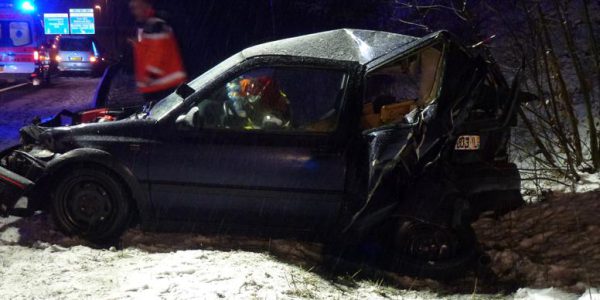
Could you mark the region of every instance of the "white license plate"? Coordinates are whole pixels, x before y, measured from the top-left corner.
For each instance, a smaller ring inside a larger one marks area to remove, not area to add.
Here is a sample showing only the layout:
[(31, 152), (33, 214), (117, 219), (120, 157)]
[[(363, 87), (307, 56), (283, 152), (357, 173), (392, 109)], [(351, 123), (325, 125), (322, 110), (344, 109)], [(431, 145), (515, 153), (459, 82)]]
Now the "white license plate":
[(82, 57), (70, 57), (70, 60), (73, 61), (82, 61)]
[(467, 135), (463, 136), (460, 136), (457, 141), (456, 143), (455, 150), (473, 151), (481, 149), (480, 148), (480, 136), (472, 135)]

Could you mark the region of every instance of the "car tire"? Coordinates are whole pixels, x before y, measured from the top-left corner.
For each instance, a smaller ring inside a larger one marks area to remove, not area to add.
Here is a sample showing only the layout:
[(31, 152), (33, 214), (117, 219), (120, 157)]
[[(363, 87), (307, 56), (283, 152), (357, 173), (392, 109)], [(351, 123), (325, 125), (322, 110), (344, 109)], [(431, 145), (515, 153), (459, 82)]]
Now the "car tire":
[(128, 228), (132, 215), (132, 206), (127, 190), (121, 182), (108, 171), (100, 168), (91, 168), (85, 167), (70, 170), (61, 176), (52, 196), (52, 205), (51, 212), (58, 227), (68, 235), (75, 235), (96, 243), (109, 243), (118, 238)]
[[(390, 265), (393, 271), (412, 276), (439, 279), (457, 278), (462, 276), (469, 271), (474, 269), (478, 262), (478, 259), (482, 257), (478, 244), (476, 236), (471, 226), (465, 225), (454, 229), (437, 227), (422, 223), (414, 222), (408, 226), (412, 226), (411, 233), (406, 233), (402, 228), (407, 226), (405, 221), (398, 224), (398, 229), (391, 249), (390, 260)], [(438, 240), (429, 247), (438, 250), (442, 247), (432, 245), (446, 239), (447, 244), (453, 244), (449, 246), (451, 253), (446, 257), (431, 257), (427, 254), (419, 255), (412, 253), (414, 249), (419, 249), (428, 244), (429, 240)], [(417, 242), (415, 239), (423, 238), (427, 240), (428, 242)]]

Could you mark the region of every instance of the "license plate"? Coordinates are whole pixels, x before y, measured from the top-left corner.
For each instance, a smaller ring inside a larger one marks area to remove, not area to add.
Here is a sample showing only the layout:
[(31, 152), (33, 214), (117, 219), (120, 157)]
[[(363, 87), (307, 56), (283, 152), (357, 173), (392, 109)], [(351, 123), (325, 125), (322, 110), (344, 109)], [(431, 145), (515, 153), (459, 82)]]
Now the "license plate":
[(73, 61), (82, 61), (82, 57), (70, 57), (70, 60)]
[(466, 136), (460, 136), (457, 141), (456, 143), (455, 150), (473, 151), (481, 149), (480, 148), (480, 136), (473, 135), (470, 135)]

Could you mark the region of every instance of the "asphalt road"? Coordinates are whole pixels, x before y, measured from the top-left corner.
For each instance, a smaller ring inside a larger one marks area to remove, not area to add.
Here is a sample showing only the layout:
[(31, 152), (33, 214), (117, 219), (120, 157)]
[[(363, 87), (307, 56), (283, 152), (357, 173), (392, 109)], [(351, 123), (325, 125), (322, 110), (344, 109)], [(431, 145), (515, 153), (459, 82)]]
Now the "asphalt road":
[(45, 87), (34, 87), (28, 84), (13, 89), (9, 88), (15, 85), (6, 85), (0, 86), (0, 150), (17, 143), (18, 141), (18, 131), (20, 127), (29, 123), (37, 116), (44, 118), (50, 117), (65, 109), (77, 111), (92, 107), (93, 105), (94, 94), (99, 81), (99, 78), (71, 77), (64, 78), (55, 78), (51, 86)]

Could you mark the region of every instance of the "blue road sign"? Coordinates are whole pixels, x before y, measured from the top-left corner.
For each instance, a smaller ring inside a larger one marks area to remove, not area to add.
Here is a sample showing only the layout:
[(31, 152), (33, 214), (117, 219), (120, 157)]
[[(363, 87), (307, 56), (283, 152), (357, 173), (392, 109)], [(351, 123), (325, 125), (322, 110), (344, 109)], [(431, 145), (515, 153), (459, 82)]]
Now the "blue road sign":
[(44, 15), (44, 28), (45, 34), (50, 35), (69, 34), (69, 19), (68, 14), (64, 13), (49, 13)]
[(70, 28), (71, 34), (95, 34), (94, 14), (94, 10), (90, 8), (91, 9), (70, 9)]

